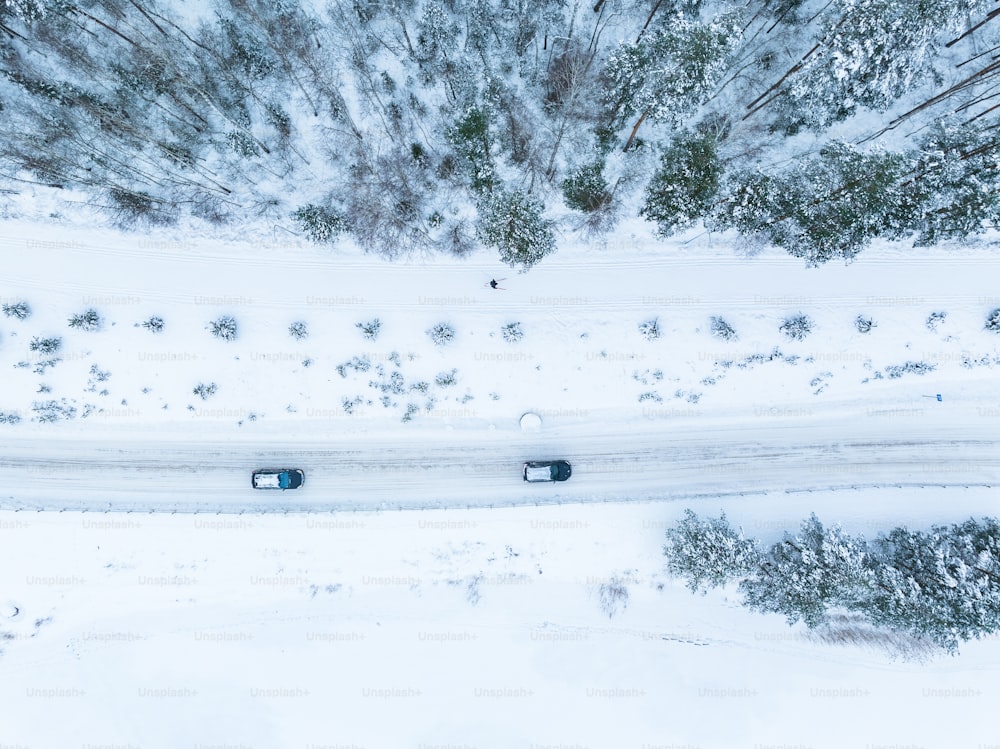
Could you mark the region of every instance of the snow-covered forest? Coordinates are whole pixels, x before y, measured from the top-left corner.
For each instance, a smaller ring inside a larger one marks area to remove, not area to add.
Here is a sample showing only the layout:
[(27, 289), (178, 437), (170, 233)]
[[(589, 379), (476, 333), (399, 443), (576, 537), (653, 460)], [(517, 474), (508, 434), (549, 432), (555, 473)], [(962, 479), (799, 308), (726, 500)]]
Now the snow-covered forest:
[(428, 251), (465, 255), (484, 245), (513, 267), (526, 270), (557, 246), (557, 235), (596, 239), (610, 233), (622, 217), (644, 216), (663, 237), (697, 225), (739, 231), (749, 250), (769, 242), (812, 264), (852, 258), (876, 237), (904, 239), (922, 245), (974, 235), (993, 225), (1000, 207), (996, 92), (997, 13), (986, 0), (509, 0), (331, 0), (226, 0), (185, 5), (148, 0), (10, 0), (0, 3), (0, 134), (0, 178), (6, 191), (50, 189), (93, 206), (117, 225), (164, 224), (188, 217), (214, 224), (267, 222), (323, 243), (348, 235), (368, 251), (389, 257)]

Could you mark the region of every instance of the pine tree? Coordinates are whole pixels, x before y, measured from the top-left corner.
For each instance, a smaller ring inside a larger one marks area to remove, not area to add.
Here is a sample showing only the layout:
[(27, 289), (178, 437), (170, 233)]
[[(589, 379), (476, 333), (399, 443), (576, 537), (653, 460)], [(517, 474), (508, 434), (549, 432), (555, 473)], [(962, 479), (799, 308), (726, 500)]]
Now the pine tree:
[(663, 550), (667, 560), (667, 569), (673, 575), (686, 579), (686, 586), (694, 592), (721, 586), (752, 573), (760, 563), (760, 551), (754, 539), (747, 539), (729, 525), (724, 513), (718, 518), (703, 519), (688, 508), (683, 519), (666, 533), (667, 542)]
[(679, 230), (689, 227), (709, 210), (718, 191), (722, 172), (718, 158), (716, 137), (710, 132), (697, 133), (683, 133), (673, 140), (661, 155), (660, 166), (646, 187), (645, 202), (639, 213), (657, 223), (660, 236), (667, 237)]
[(771, 547), (754, 573), (742, 582), (740, 588), (745, 597), (745, 605), (757, 611), (783, 614), (790, 624), (803, 620), (810, 628), (823, 624), (829, 607), (837, 606), (853, 609), (868, 597), (874, 573), (874, 564), (864, 539), (849, 537), (838, 527), (825, 528), (814, 514), (802, 524), (799, 534), (793, 537), (786, 534), (785, 539)]
[(556, 248), (552, 222), (542, 217), (543, 205), (538, 199), (522, 191), (497, 190), (480, 200), (477, 236), (483, 244), (497, 249), (502, 262), (525, 272)]
[(836, 258), (851, 260), (873, 239), (880, 236), (894, 238), (906, 233), (913, 220), (913, 209), (902, 188), (903, 179), (911, 167), (906, 156), (878, 150), (864, 152), (849, 144), (834, 142), (823, 148), (818, 156), (781, 174), (771, 175), (754, 172), (737, 173), (729, 182), (727, 195), (715, 208), (711, 222), (716, 227), (737, 229), (745, 234), (758, 234), (812, 265), (818, 265)]
[(913, 207), (914, 214), (913, 227), (918, 233), (916, 246), (929, 246), (946, 239), (960, 239), (983, 232), (988, 224), (996, 225), (1000, 218), (1000, 142), (993, 127), (987, 128), (939, 121), (919, 142), (914, 158), (913, 175), (906, 183), (906, 197)]
[(736, 14), (724, 14), (707, 24), (691, 20), (681, 14), (663, 18), (654, 31), (646, 34), (635, 44), (622, 43), (609, 57), (605, 72), (608, 83), (604, 97), (611, 109), (613, 120), (617, 123), (637, 113), (640, 115), (624, 148), (628, 150), (643, 120), (677, 123), (707, 99), (712, 89), (726, 69), (727, 58), (739, 42), (742, 31)]
[(834, 0), (824, 8), (818, 40), (780, 95), (783, 122), (787, 130), (793, 131), (801, 126), (820, 129), (853, 115), (859, 106), (884, 112), (901, 96), (934, 73), (933, 63), (941, 42), (940, 30), (957, 28), (969, 15), (988, 10), (988, 0), (913, 0), (907, 3), (896, 0)]
[(867, 613), (874, 622), (930, 639), (950, 651), (956, 651), (959, 642), (996, 632), (1000, 627), (1000, 522), (987, 518), (980, 522), (973, 520), (949, 527), (935, 526), (927, 533), (898, 528), (876, 542), (885, 563), (878, 576), (878, 588)]

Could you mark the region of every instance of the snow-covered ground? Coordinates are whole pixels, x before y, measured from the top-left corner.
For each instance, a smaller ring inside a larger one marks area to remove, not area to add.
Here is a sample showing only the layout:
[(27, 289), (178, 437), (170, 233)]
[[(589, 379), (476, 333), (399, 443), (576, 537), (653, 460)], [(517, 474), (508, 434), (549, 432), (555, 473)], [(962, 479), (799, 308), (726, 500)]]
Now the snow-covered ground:
[[(740, 257), (723, 238), (690, 235), (688, 244), (651, 242), (642, 224), (627, 226), (606, 247), (565, 246), (525, 276), (503, 269), (482, 254), (471, 259), (415, 258), (397, 264), (270, 236), (197, 236), (189, 230), (133, 235), (7, 221), (3, 226), (1, 301), (30, 303), (29, 319), (0, 318), (0, 412), (22, 419), (0, 425), (0, 670), (0, 747), (671, 747), (986, 747), (1000, 744), (990, 705), (996, 701), (1000, 640), (968, 643), (958, 657), (900, 662), (885, 641), (830, 643), (741, 609), (734, 594), (693, 595), (662, 574), (662, 532), (687, 509), (719, 511), (762, 540), (777, 538), (809, 514), (871, 536), (899, 524), (920, 527), (999, 512), (1000, 337), (982, 329), (987, 313), (1000, 305), (995, 247), (873, 248), (852, 265), (808, 269), (780, 252)], [(304, 468), (307, 486), (278, 496), (249, 489), (249, 470), (271, 464)], [(569, 458), (575, 474), (564, 486), (524, 486), (519, 464), (531, 458)], [(813, 333), (795, 342), (778, 330), (786, 316), (802, 312), (814, 320)], [(104, 318), (100, 331), (70, 330), (66, 318), (93, 306)], [(205, 325), (227, 313), (240, 324), (237, 341), (216, 340)], [(62, 349), (51, 358), (28, 351), (32, 337), (62, 336)], [(455, 327), (455, 342), (437, 348), (425, 332), (439, 321)], [(723, 316), (739, 336), (730, 342), (710, 335), (710, 316)], [(518, 418), (529, 410), (543, 417), (539, 431), (522, 432)], [(366, 341), (355, 325), (379, 318), (379, 338)], [(43, 401), (71, 419), (39, 424)], [(136, 326), (154, 314), (166, 321), (160, 335)], [(500, 327), (521, 322), (522, 340), (505, 342)], [(656, 317), (661, 335), (647, 341), (638, 326)], [(305, 321), (309, 336), (295, 341), (287, 326)], [(191, 390), (212, 382), (218, 391), (204, 401)], [(855, 329), (858, 314), (877, 323), (867, 335)], [(485, 286), (490, 277), (506, 277), (499, 292)], [(148, 511), (200, 510), (195, 516)]]
[[(678, 518), (684, 504), (653, 502), (511, 509), (261, 516), (4, 513), (0, 522), (4, 585), (0, 695), (4, 716), (0, 739), (5, 746), (262, 747), (816, 747), (908, 747), (978, 749), (994, 745), (1000, 641), (967, 643), (960, 656), (921, 663), (894, 660), (879, 642), (826, 644), (779, 618), (750, 614), (724, 593), (695, 596), (662, 574), (660, 548), (664, 529)], [(795, 526), (809, 509), (871, 536), (905, 518), (920, 524), (977, 514), (995, 502), (995, 492), (900, 490), (816, 493), (807, 504), (787, 495), (705, 502), (695, 507), (709, 513), (724, 510), (749, 533), (770, 539)], [(602, 604), (601, 586), (618, 582), (628, 591), (615, 608)]]

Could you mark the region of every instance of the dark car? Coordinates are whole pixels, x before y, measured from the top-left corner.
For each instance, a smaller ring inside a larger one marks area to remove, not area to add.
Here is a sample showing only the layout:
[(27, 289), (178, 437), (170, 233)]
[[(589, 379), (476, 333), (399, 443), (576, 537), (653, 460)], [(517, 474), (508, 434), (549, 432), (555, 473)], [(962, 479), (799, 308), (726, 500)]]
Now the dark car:
[(299, 488), (303, 484), (304, 478), (304, 472), (299, 469), (263, 469), (252, 472), (252, 486), (256, 489), (278, 489), (282, 490)]
[(540, 461), (526, 462), (523, 467), (523, 477), (525, 482), (543, 482), (566, 481), (571, 475), (571, 466), (566, 460), (557, 460), (555, 461)]

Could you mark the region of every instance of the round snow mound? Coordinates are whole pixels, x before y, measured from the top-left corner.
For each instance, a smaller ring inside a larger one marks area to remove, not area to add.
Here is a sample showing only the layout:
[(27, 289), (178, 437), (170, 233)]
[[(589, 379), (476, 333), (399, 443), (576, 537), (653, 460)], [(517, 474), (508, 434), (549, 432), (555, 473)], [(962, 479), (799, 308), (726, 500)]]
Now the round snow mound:
[(542, 421), (540, 415), (532, 412), (527, 412), (520, 417), (520, 426), (523, 431), (537, 431), (541, 429)]

